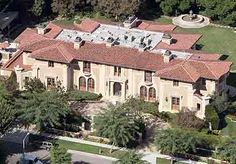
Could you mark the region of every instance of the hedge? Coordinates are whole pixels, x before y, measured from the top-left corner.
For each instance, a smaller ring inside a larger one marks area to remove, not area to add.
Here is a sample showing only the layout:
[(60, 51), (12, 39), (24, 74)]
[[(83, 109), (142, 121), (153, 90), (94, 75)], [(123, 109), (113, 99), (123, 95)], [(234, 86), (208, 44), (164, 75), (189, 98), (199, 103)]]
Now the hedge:
[(100, 94), (92, 93), (84, 91), (70, 91), (66, 94), (68, 94), (68, 99), (71, 101), (96, 101), (101, 99), (102, 97), (102, 95)]
[(212, 128), (214, 130), (218, 130), (219, 128), (219, 124), (220, 120), (218, 115), (214, 106), (210, 105), (207, 105), (206, 108), (205, 113), (206, 121), (207, 123), (211, 122)]

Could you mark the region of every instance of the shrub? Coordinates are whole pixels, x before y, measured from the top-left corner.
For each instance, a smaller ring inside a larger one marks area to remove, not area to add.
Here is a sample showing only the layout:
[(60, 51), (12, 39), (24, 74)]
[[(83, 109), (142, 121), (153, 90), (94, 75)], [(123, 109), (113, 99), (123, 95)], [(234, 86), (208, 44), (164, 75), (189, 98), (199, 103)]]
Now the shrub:
[(218, 149), (217, 153), (221, 158), (221, 159), (229, 161), (232, 164), (236, 164), (236, 143), (235, 139), (236, 138), (227, 140), (221, 144), (219, 148)]
[(172, 118), (171, 113), (163, 111), (159, 113), (159, 117), (163, 120), (167, 122), (171, 120)]
[(68, 99), (71, 101), (84, 101), (88, 100), (93, 101), (101, 99), (102, 95), (100, 94), (93, 93), (82, 91), (70, 91), (66, 94), (68, 94)]
[(211, 123), (213, 131), (214, 130), (218, 130), (219, 128), (219, 124), (220, 120), (218, 115), (214, 106), (210, 105), (208, 105), (206, 106), (205, 115), (207, 125), (209, 123)]
[(187, 110), (182, 110), (182, 111), (178, 113), (176, 118), (175, 119), (175, 123), (179, 126), (183, 128), (190, 128), (199, 129), (199, 130), (203, 128), (204, 126), (204, 121), (197, 117), (196, 116), (196, 112), (191, 111)]

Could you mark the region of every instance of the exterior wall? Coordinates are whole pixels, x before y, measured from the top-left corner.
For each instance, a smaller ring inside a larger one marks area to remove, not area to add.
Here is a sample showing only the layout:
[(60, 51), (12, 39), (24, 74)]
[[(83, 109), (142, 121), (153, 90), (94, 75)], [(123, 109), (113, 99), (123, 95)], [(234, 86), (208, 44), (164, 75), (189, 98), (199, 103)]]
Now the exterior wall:
[(160, 99), (159, 106), (159, 110), (162, 111), (177, 112), (179, 111), (173, 110), (171, 108), (171, 101), (172, 97), (176, 97), (180, 99), (180, 109), (185, 108), (187, 108), (192, 109), (193, 105), (193, 96), (194, 92), (193, 85), (190, 83), (179, 82), (179, 86), (173, 86), (173, 81), (169, 80), (161, 79), (160, 82), (160, 86), (159, 101)]
[[(24, 79), (27, 77), (36, 77), (40, 79), (46, 86), (47, 82), (47, 77), (55, 78), (55, 82), (60, 81), (62, 86), (66, 89), (72, 88), (79, 89), (79, 77), (85, 77), (86, 81), (86, 87), (88, 91), (88, 79), (93, 78), (95, 82), (94, 92), (99, 94), (100, 93), (102, 94), (104, 99), (113, 102), (122, 102), (126, 99), (131, 96), (136, 97), (140, 97), (140, 87), (144, 85), (147, 89), (147, 96), (148, 98), (149, 88), (155, 88), (156, 94), (156, 99), (159, 103), (159, 111), (179, 112), (176, 110), (172, 110), (172, 97), (177, 97), (180, 101), (179, 109), (187, 108), (194, 111), (198, 110), (197, 111), (197, 115), (201, 118), (203, 118), (205, 113), (205, 105), (209, 104), (209, 99), (208, 95), (212, 94), (215, 91), (221, 86), (223, 89), (226, 85), (226, 76), (220, 84), (216, 81), (210, 80), (206, 80), (206, 85), (204, 89), (201, 86), (200, 93), (203, 95), (196, 95), (196, 84), (188, 83), (180, 81), (178, 86), (174, 86), (172, 80), (162, 79), (154, 75), (154, 71), (152, 74), (152, 82), (145, 82), (144, 77), (144, 71), (127, 68), (121, 68), (121, 76), (114, 76), (114, 66), (107, 65), (94, 63), (91, 63), (91, 73), (83, 73), (83, 61), (76, 61), (70, 64), (58, 63), (54, 62), (54, 67), (48, 67), (48, 61), (37, 60), (30, 58), (28, 53), (24, 53), (23, 62), (28, 65), (32, 65), (32, 71), (24, 72), (22, 68), (16, 67), (15, 70), (20, 89), (24, 89)], [(113, 94), (113, 88), (115, 83), (119, 83), (121, 87), (121, 91), (119, 96)], [(200, 104), (200, 109), (197, 109), (197, 104)], [(7, 74), (10, 72), (4, 71), (2, 72)]]

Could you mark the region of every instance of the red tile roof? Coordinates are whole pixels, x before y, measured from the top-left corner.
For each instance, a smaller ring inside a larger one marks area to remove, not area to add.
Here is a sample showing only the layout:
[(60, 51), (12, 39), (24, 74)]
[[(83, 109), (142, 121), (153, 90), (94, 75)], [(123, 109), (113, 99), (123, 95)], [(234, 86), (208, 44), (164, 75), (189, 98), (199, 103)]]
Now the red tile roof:
[(169, 24), (165, 25), (167, 24), (161, 24), (153, 22), (142, 21), (138, 26), (137, 28), (142, 30), (155, 31), (165, 32), (169, 32), (173, 31), (176, 27), (175, 25)]
[(61, 32), (63, 29), (59, 26), (56, 25), (51, 22), (46, 26), (46, 33), (44, 35), (45, 37), (53, 39), (57, 37)]
[(90, 33), (94, 32), (100, 25), (101, 24), (97, 22), (90, 19), (84, 19), (86, 20), (81, 20), (83, 21), (79, 24), (76, 24), (76, 25), (80, 30), (81, 31), (82, 31)]
[(218, 80), (220, 77), (228, 72), (232, 63), (233, 62), (223, 61), (209, 61), (191, 60), (186, 60), (181, 63), (175, 66), (172, 66), (166, 69), (161, 70), (156, 74), (162, 78), (184, 81), (189, 82), (196, 82), (200, 77), (213, 80)]
[[(31, 67), (23, 64), (23, 57), (22, 52), (27, 51), (32, 52), (30, 57), (42, 60), (50, 60), (63, 63), (69, 63), (73, 60), (88, 61), (110, 65), (113, 65), (142, 70), (148, 70), (155, 71), (160, 78), (174, 79), (189, 82), (194, 82), (201, 77), (216, 80), (226, 73), (230, 70), (231, 62), (218, 61), (218, 55), (212, 54), (207, 57), (201, 52), (199, 53), (191, 52), (195, 54), (189, 59), (184, 60), (176, 59), (171, 60), (169, 63), (164, 63), (162, 55), (145, 51), (141, 52), (136, 49), (118, 46), (108, 47), (104, 44), (86, 43), (79, 48), (79, 50), (75, 50), (73, 43), (70, 43), (48, 38), (54, 37), (60, 28), (57, 27), (51, 24), (49, 27), (53, 28), (57, 28), (57, 30), (51, 29), (52, 33), (47, 36), (38, 35), (36, 31), (27, 28), (21, 35), (17, 37), (16, 41), (20, 43), (20, 51), (4, 65), (3, 69), (13, 69), (18, 65), (26, 70), (30, 70)], [(189, 49), (201, 37), (200, 35), (178, 34), (171, 34), (178, 41), (174, 44), (168, 45), (161, 43), (156, 46), (164, 49)], [(92, 22), (93, 26), (86, 30), (91, 31), (95, 27), (96, 23)], [(81, 27), (85, 28), (87, 26), (85, 21)]]
[(154, 48), (157, 49), (161, 49), (178, 50), (186, 50), (191, 49), (194, 44), (200, 39), (202, 35), (196, 34), (171, 34), (171, 35), (173, 38), (173, 43), (170, 45), (169, 45), (165, 43), (161, 42)]
[(28, 71), (32, 70), (31, 65), (24, 65), (23, 62), (23, 51), (21, 50), (17, 52), (14, 57), (13, 57), (6, 63), (5, 64), (2, 68), (2, 69), (9, 70), (13, 71), (15, 69), (13, 68), (19, 66), (19, 67), (24, 69), (24, 71)]

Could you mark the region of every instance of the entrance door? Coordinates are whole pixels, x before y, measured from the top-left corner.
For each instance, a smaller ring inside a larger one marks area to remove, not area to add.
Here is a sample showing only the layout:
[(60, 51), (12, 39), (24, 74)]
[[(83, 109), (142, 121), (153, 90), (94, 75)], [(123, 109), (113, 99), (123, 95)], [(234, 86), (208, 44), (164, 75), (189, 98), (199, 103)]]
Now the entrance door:
[(171, 109), (174, 110), (178, 110), (179, 112), (180, 108), (180, 98), (178, 97), (172, 97), (171, 102)]

